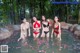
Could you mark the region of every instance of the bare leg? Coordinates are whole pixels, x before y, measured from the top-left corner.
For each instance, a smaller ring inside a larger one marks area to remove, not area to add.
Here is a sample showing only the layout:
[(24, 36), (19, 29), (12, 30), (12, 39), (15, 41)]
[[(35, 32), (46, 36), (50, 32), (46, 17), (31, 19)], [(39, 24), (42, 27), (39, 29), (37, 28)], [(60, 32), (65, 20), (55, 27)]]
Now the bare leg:
[(17, 40), (20, 41), (22, 38), (21, 37)]
[(35, 41), (35, 39), (36, 34), (34, 34), (33, 32), (33, 37)]
[(53, 34), (51, 34), (51, 41), (53, 41)]
[(49, 31), (46, 35), (46, 40), (47, 42), (46, 41), (47, 47), (48, 49), (49, 47)]
[(58, 40), (57, 35), (58, 34), (54, 33), (55, 39), (54, 38), (55, 42), (54, 41), (53, 46), (54, 44), (58, 46)]
[(39, 49), (39, 39), (38, 38), (40, 33), (36, 34), (33, 34), (34, 38), (34, 42), (35, 41), (37, 45), (36, 46), (37, 49)]
[(60, 51), (62, 47), (61, 44), (61, 35), (60, 33), (57, 37), (58, 44), (59, 48)]
[(41, 37), (43, 41), (45, 39), (45, 35), (44, 31), (42, 31), (42, 34)]
[(53, 42), (53, 31), (52, 29), (51, 35), (51, 39)]
[(47, 40), (49, 43), (49, 31), (46, 35), (47, 36)]
[(27, 36), (23, 35), (17, 40), (20, 41), (22, 39), (23, 42), (26, 38), (26, 37)]
[(36, 40), (39, 36), (40, 33), (36, 34), (33, 33), (34, 40)]

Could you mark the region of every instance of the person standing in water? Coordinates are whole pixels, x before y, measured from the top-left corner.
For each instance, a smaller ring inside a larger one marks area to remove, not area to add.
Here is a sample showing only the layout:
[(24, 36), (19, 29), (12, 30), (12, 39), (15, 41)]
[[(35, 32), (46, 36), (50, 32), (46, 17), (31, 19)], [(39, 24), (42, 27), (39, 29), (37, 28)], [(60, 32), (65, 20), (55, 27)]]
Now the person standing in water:
[(55, 16), (54, 19), (53, 30), (53, 34), (54, 34), (57, 41), (58, 47), (59, 45), (59, 49), (60, 51), (62, 47), (61, 46), (61, 25), (59, 21), (57, 20), (59, 20), (57, 16)]
[(33, 22), (34, 20), (33, 25), (33, 36), (35, 41), (39, 36), (40, 34), (41, 25), (41, 22), (39, 20), (38, 21), (36, 17), (33, 17)]
[(52, 31), (53, 21), (52, 19), (47, 19), (47, 20), (49, 24), (49, 32), (51, 34), (49, 34), (52, 41), (53, 35), (52, 33), (51, 35)]
[(42, 33), (41, 37), (44, 38), (45, 38), (46, 35), (47, 41), (49, 41), (49, 23), (46, 19), (45, 16), (42, 16)]
[[(18, 40), (19, 42), (21, 40), (25, 41), (25, 40), (29, 35), (30, 37), (30, 27), (29, 22), (26, 21), (26, 18), (25, 18), (21, 21), (23, 21), (20, 26), (21, 30), (20, 37)], [(27, 32), (28, 32), (28, 33), (27, 34)]]

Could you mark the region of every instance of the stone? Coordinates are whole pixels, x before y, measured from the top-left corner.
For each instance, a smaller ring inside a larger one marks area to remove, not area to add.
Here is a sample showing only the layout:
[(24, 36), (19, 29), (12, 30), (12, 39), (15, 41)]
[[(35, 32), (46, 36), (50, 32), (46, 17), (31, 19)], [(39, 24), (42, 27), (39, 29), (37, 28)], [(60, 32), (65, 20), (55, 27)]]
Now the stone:
[(10, 37), (11, 35), (11, 33), (8, 29), (4, 28), (0, 28), (0, 40), (2, 40)]
[(73, 25), (68, 23), (67, 25), (70, 27)]
[(68, 23), (64, 22), (60, 22), (61, 24), (61, 26), (64, 26)]
[(77, 25), (76, 28), (76, 30), (80, 30), (80, 25)]
[(75, 32), (74, 30), (74, 35), (79, 36), (80, 36), (80, 31), (76, 30)]
[[(13, 31), (11, 32), (16, 31), (20, 30), (20, 25), (8, 25), (4, 27), (10, 30), (8, 31)], [(32, 26), (31, 22), (30, 25), (31, 26)]]
[(79, 24), (75, 24), (70, 27), (70, 31), (73, 32), (76, 30), (76, 26)]
[(16, 31), (20, 30), (20, 25), (13, 25), (13, 30)]
[(69, 29), (70, 26), (71, 25), (64, 22), (61, 22), (61, 28), (64, 29)]
[(7, 29), (13, 34), (13, 30), (14, 32), (12, 25), (8, 25), (4, 27)]

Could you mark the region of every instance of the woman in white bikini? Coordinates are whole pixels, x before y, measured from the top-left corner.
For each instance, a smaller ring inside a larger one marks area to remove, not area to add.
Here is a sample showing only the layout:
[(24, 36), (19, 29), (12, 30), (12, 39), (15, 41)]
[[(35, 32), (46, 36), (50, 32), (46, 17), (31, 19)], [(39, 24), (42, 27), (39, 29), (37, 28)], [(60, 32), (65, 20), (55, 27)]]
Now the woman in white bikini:
[[(28, 23), (24, 17), (23, 22), (20, 26), (21, 30), (20, 37), (18, 40), (19, 42), (22, 38), (23, 42), (29, 35), (30, 37), (30, 28), (29, 21)], [(28, 30), (29, 33), (27, 33)], [(28, 35), (27, 36), (27, 34), (28, 34)]]

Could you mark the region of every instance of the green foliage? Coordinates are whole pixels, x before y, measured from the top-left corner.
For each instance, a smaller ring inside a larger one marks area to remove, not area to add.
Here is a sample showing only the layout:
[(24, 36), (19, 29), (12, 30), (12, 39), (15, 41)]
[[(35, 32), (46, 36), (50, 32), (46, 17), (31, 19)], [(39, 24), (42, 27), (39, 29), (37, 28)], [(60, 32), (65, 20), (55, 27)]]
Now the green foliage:
[[(64, 20), (69, 16), (67, 15), (72, 15), (73, 17), (78, 18), (78, 7), (79, 9), (78, 5), (74, 5), (74, 9), (75, 9), (73, 13), (71, 13), (71, 7), (70, 6), (72, 5), (57, 5), (53, 4), (55, 5), (51, 4), (50, 0), (2, 0), (3, 2), (2, 6), (1, 4), (0, 6), (0, 10), (1, 14), (0, 12), (0, 18), (4, 19), (5, 21), (3, 22), (9, 22), (8, 20), (12, 19), (12, 21), (10, 21), (11, 23), (15, 23), (15, 24), (19, 22), (20, 22), (21, 16), (21, 12), (22, 14), (21, 10), (25, 12), (25, 17), (28, 18), (33, 18), (31, 17), (35, 16), (40, 19), (41, 19), (41, 16), (44, 15), (47, 17), (45, 18), (52, 18), (53, 20), (53, 17), (57, 15), (57, 17), (58, 15), (63, 22)], [(21, 9), (23, 6), (24, 10)], [(10, 15), (13, 13), (14, 13), (14, 15)], [(26, 12), (27, 9), (29, 12)], [(65, 16), (66, 18), (64, 18)]]

